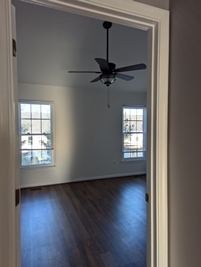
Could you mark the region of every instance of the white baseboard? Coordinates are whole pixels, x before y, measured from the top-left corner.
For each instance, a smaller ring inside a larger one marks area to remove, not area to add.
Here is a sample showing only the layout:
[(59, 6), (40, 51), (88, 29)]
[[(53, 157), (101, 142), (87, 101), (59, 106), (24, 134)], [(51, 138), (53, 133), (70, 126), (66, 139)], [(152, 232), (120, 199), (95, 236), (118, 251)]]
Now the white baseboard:
[(42, 183), (36, 183), (23, 185), (22, 183), (21, 188), (26, 188), (33, 187), (44, 186), (60, 184), (67, 183), (77, 182), (93, 180), (102, 179), (106, 179), (118, 177), (124, 177), (128, 176), (143, 175), (147, 173), (145, 172), (136, 172), (134, 173), (125, 173), (121, 174), (105, 175), (101, 176), (85, 177), (78, 178), (66, 180), (52, 181), (47, 181), (44, 185), (43, 181)]

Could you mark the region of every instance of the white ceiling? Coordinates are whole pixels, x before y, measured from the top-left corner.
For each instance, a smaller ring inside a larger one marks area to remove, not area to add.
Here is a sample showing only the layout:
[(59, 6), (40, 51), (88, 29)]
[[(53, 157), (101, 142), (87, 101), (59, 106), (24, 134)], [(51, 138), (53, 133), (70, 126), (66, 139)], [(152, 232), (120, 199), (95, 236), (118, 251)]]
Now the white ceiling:
[[(98, 57), (106, 59), (106, 31), (102, 26), (103, 21), (47, 8), (42, 7), (13, 0), (13, 4), (16, 6), (17, 34), (18, 70), (18, 78), (19, 82), (57, 86), (101, 89), (106, 86), (100, 82), (94, 83), (89, 82), (98, 76), (98, 74), (69, 74), (67, 70), (88, 70), (99, 71), (99, 67), (94, 58)], [(109, 61), (115, 63), (117, 68), (140, 63), (147, 63), (147, 32), (117, 24), (114, 24), (110, 30), (109, 51)], [(147, 85), (147, 70), (141, 70), (123, 73), (125, 74), (132, 75), (136, 78), (129, 82), (118, 79), (111, 87), (120, 90), (136, 91), (145, 92)]]

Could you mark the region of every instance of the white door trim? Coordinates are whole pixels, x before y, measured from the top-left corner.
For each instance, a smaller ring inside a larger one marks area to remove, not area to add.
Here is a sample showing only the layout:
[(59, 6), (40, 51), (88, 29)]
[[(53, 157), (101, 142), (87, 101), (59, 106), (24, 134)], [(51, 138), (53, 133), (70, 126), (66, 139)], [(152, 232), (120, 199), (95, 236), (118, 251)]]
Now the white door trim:
[[(133, 0), (77, 0), (65, 0), (61, 1), (57, 0), (26, 0), (26, 2), (33, 3), (86, 16), (109, 20), (121, 24), (146, 30), (149, 32), (149, 68), (148, 105), (149, 122), (148, 129), (148, 156), (149, 194), (150, 194), (148, 218), (150, 225), (148, 251), (148, 267), (168, 267), (168, 192), (167, 169), (167, 146), (168, 138), (167, 134), (168, 100), (168, 68), (169, 46), (169, 11), (164, 10), (132, 1)], [(0, 71), (0, 91), (1, 95), (0, 102), (0, 123), (1, 129), (5, 129), (8, 138), (4, 142), (4, 136), (0, 135), (0, 141), (4, 149), (0, 149), (0, 164), (2, 173), (4, 174), (0, 182), (0, 201), (0, 215), (4, 214), (3, 222), (0, 222), (0, 234), (4, 237), (0, 239), (0, 260), (3, 255), (1, 266), (18, 266), (13, 262), (16, 261), (15, 254), (16, 249), (12, 242), (15, 238), (14, 224), (14, 176), (15, 168), (13, 163), (15, 152), (15, 146), (12, 147), (14, 141), (12, 121), (14, 121), (16, 115), (13, 109), (14, 104), (12, 99), (13, 91), (12, 81), (11, 44), (11, 0), (1, 0), (0, 3)], [(8, 154), (8, 161), (3, 157)], [(7, 233), (11, 233), (7, 241)], [(6, 188), (6, 192), (3, 192), (2, 188)], [(3, 199), (5, 204), (1, 204)]]
[(4, 267), (15, 266), (19, 267), (19, 262), (17, 258), (17, 248), (19, 239), (19, 232), (16, 228), (17, 223), (15, 222), (17, 217), (19, 221), (19, 206), (17, 209), (15, 206), (16, 171), (17, 167), (16, 154), (17, 149), (16, 142), (16, 112), (16, 96), (14, 88), (13, 71), (12, 42), (12, 12), (11, 1), (5, 0), (1, 0), (0, 3), (0, 266)]

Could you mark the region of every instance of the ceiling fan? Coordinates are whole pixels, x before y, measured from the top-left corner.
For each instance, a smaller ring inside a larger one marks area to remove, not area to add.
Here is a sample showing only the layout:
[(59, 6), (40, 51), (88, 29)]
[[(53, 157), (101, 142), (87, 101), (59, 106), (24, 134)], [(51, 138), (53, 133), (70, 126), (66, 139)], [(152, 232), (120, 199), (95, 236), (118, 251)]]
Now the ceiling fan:
[(100, 74), (99, 76), (91, 81), (91, 83), (100, 81), (107, 86), (109, 86), (115, 82), (116, 78), (119, 78), (123, 80), (128, 81), (132, 80), (134, 77), (129, 75), (123, 74), (120, 72), (134, 71), (139, 70), (146, 69), (146, 65), (142, 63), (140, 64), (133, 65), (120, 68), (116, 68), (116, 64), (109, 62), (109, 30), (112, 26), (112, 22), (104, 21), (103, 24), (103, 28), (106, 29), (107, 33), (106, 55), (106, 59), (99, 58), (95, 58), (96, 62), (99, 64), (100, 70), (101, 71), (67, 71), (70, 73), (95, 73)]

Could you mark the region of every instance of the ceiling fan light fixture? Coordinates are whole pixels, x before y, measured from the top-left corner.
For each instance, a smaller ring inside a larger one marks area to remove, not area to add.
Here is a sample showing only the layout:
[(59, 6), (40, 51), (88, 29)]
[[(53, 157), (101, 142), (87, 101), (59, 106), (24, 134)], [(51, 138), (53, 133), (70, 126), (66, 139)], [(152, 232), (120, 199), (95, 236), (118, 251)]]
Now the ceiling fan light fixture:
[(116, 75), (114, 74), (102, 74), (100, 78), (100, 81), (107, 86), (108, 86), (114, 83), (116, 79)]

